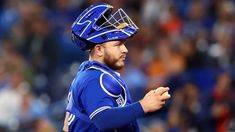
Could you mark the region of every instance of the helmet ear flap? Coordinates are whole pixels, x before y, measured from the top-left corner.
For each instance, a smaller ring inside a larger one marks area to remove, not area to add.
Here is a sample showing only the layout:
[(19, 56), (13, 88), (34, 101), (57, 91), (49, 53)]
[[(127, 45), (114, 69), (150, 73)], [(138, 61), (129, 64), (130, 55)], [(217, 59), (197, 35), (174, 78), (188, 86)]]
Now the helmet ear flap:
[(86, 39), (80, 37), (73, 32), (72, 33), (71, 38), (74, 43), (79, 47), (80, 47), (80, 49), (84, 51), (93, 49), (95, 45), (95, 44), (91, 42), (86, 40)]

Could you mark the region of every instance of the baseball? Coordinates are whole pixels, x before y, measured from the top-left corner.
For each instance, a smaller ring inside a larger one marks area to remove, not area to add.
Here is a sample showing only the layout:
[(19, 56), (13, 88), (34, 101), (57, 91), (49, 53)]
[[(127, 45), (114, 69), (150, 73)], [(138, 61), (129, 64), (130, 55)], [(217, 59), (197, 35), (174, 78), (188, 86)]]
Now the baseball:
[(166, 96), (170, 96), (171, 95), (167, 92), (169, 91), (167, 91), (162, 94), (162, 95)]

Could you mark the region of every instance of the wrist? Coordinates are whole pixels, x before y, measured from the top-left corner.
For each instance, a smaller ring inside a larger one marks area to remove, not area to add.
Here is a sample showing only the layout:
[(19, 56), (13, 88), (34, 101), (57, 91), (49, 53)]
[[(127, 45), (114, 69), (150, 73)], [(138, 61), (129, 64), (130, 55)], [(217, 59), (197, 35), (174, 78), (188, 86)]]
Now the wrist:
[(149, 111), (145, 106), (145, 104), (143, 100), (140, 100), (139, 102), (145, 114), (149, 112)]

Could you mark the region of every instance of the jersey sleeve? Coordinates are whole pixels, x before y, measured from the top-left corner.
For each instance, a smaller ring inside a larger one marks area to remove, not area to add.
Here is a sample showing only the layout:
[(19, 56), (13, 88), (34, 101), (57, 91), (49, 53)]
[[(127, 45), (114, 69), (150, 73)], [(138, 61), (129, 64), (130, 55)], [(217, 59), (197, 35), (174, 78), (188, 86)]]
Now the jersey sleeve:
[[(81, 96), (82, 103), (84, 107), (86, 112), (89, 116), (90, 120), (91, 119), (97, 114), (107, 109), (109, 109), (113, 107), (115, 107), (115, 101), (113, 97), (108, 94), (106, 90), (111, 91), (107, 88), (104, 87), (108, 86), (102, 82), (104, 81), (103, 75), (105, 74), (101, 74), (99, 77), (91, 79), (87, 84), (85, 88), (84, 88), (82, 93)], [(110, 81), (106, 80), (105, 83), (107, 83)]]

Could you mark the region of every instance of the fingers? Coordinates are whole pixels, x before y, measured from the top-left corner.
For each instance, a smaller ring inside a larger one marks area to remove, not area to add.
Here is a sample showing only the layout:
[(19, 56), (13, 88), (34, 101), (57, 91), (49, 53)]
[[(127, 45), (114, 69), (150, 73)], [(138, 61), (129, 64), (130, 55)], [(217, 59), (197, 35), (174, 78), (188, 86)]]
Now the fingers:
[(165, 105), (166, 101), (158, 101), (158, 104), (156, 101), (156, 105), (160, 108), (161, 108)]
[(169, 94), (161, 96), (161, 100), (166, 100), (170, 98), (171, 96), (172, 95)]
[(161, 95), (166, 92), (169, 91), (169, 87), (159, 87), (153, 91), (156, 92), (154, 93)]
[(152, 95), (156, 96), (159, 100), (164, 101), (165, 101), (171, 97), (171, 95), (167, 92), (169, 91), (169, 87), (158, 87), (157, 89), (153, 90), (152, 90), (148, 93), (146, 94), (151, 96)]
[(140, 100), (141, 106), (142, 106), (145, 113), (151, 112), (161, 109), (165, 104), (167, 99), (171, 97), (170, 96), (167, 92), (169, 91), (169, 88), (167, 87), (160, 87), (154, 90), (149, 91), (141, 101)]
[(169, 93), (168, 94), (169, 88), (170, 87), (158, 87), (158, 88), (154, 90), (154, 94), (159, 95), (160, 95), (159, 99), (162, 100), (166, 100), (170, 98), (171, 97)]

